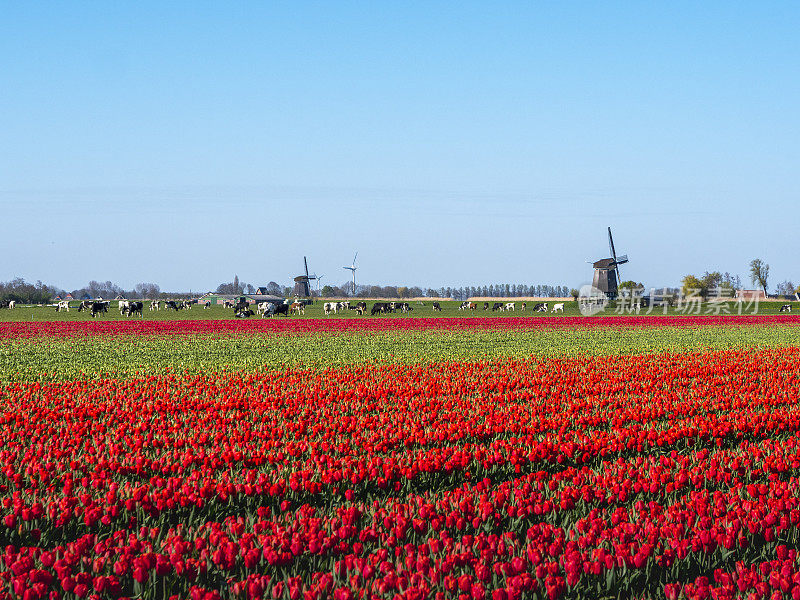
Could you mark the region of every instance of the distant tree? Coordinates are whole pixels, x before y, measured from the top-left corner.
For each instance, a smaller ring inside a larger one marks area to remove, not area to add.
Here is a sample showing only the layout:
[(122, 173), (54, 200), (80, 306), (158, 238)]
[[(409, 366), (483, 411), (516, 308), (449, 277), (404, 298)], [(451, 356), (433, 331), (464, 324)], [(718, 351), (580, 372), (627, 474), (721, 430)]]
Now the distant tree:
[(495, 296), (494, 291), (494, 285), (492, 284), (491, 283), (488, 287), (488, 292), (487, 296), (489, 297), (493, 297)]
[(236, 293), (234, 287), (233, 283), (222, 283), (217, 286), (215, 292), (216, 294), (232, 295)]
[(397, 286), (397, 297), (402, 298), (400, 299), (409, 297), (409, 291), (407, 287), (403, 286), (399, 286), (398, 288)]
[(137, 298), (148, 299), (156, 299), (160, 297), (160, 288), (157, 284), (151, 283), (139, 283), (134, 286), (133, 292), (133, 296)]
[(580, 293), (577, 289), (574, 288), (570, 290), (570, 296), (572, 296), (573, 300), (577, 301), (577, 299)]
[(124, 290), (119, 286), (110, 281), (100, 282), (93, 280), (87, 284), (85, 291), (93, 298), (101, 297), (105, 299), (113, 298), (124, 293)]
[(45, 285), (40, 280), (33, 284), (28, 283), (22, 278), (17, 277), (7, 282), (0, 282), (0, 300), (13, 300), (20, 304), (43, 304), (48, 303), (57, 295), (64, 295), (67, 293), (57, 287)]
[(436, 298), (440, 297), (439, 293), (438, 291), (431, 288), (429, 288), (428, 290), (427, 288), (425, 295), (428, 297), (432, 298)]
[(682, 286), (681, 291), (684, 296), (687, 296), (694, 293), (700, 293), (702, 296), (703, 285), (702, 281), (694, 275), (688, 274), (681, 280)]
[(789, 296), (793, 296), (797, 287), (794, 283), (789, 280), (783, 282), (778, 284), (776, 288), (776, 293), (780, 295)]
[(765, 294), (767, 294), (767, 287), (769, 272), (769, 265), (765, 263), (759, 258), (756, 258), (751, 261), (750, 265), (751, 281), (753, 284), (757, 284), (763, 288)]
[(322, 287), (321, 292), (321, 296), (324, 297), (331, 297), (334, 295), (334, 291), (333, 287), (329, 285), (326, 285)]
[(240, 288), (238, 275), (235, 275), (234, 278), (232, 285), (233, 289), (233, 293), (237, 295), (241, 293), (241, 288)]
[(722, 285), (723, 279), (722, 275), (718, 271), (710, 272), (706, 271), (701, 279), (702, 285), (703, 297), (707, 298), (711, 295), (716, 295), (714, 292), (720, 289)]
[(618, 289), (620, 293), (623, 297), (633, 297), (637, 295), (637, 294), (641, 295), (644, 289), (644, 285), (640, 282), (636, 282), (632, 280), (627, 280), (622, 282), (618, 285)]
[(276, 295), (280, 295), (282, 291), (280, 285), (274, 281), (270, 281), (266, 286), (266, 290), (268, 294)]
[(416, 286), (413, 286), (409, 288), (409, 297), (422, 297), (423, 295), (423, 291), (420, 287)]
[(244, 293), (248, 294), (255, 294), (256, 290), (256, 289), (253, 285), (248, 283), (244, 288)]

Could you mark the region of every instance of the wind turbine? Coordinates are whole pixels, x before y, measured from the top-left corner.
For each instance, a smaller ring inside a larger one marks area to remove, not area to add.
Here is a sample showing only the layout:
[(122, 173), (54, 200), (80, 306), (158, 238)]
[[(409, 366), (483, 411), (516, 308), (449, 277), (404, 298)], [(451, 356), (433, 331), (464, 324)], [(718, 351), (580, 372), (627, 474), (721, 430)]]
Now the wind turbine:
[(355, 265), (357, 255), (357, 251), (354, 256), (353, 262), (351, 266), (345, 266), (341, 268), (349, 270), (352, 272), (353, 279), (352, 288), (352, 293), (355, 297), (356, 289), (356, 272), (357, 268)]
[(322, 275), (317, 276), (317, 289), (318, 295), (319, 297), (320, 287), (320, 282), (321, 280), (324, 276), (324, 274)]

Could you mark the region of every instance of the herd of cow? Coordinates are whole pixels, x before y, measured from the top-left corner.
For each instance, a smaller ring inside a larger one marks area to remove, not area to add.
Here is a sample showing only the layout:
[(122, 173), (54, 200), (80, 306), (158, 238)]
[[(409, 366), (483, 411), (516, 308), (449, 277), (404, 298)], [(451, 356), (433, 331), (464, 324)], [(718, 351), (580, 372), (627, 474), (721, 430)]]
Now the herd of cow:
[[(498, 311), (502, 312), (509, 311), (516, 311), (516, 302), (494, 302), (491, 307), (491, 311)], [(549, 312), (548, 302), (544, 302), (535, 304), (532, 309), (533, 312)], [(467, 301), (461, 303), (459, 310), (477, 310), (479, 304)], [(563, 312), (564, 306), (564, 302), (554, 303), (551, 312)], [(490, 306), (490, 302), (483, 302), (483, 310), (489, 310)], [(525, 311), (528, 303), (522, 302), (520, 310)], [(434, 310), (441, 310), (436, 302), (434, 302)]]
[[(236, 302), (225, 300), (224, 308), (233, 308), (235, 318), (246, 318), (257, 315), (264, 317), (299, 315), (304, 315), (306, 304), (301, 301), (265, 302), (257, 303), (255, 312), (250, 308), (250, 304), (243, 298)], [(345, 311), (355, 311), (359, 316), (367, 313), (367, 302), (352, 303), (348, 301), (324, 302), (323, 309), (325, 315), (338, 314)], [(413, 309), (409, 302), (374, 302), (370, 312), (371, 316), (392, 313), (408, 313)], [(191, 309), (193, 303), (185, 300), (151, 300), (149, 304), (149, 311), (158, 311), (162, 309), (175, 311)], [(110, 301), (98, 300), (82, 300), (77, 308), (78, 312), (87, 311), (94, 317), (108, 312)], [(140, 301), (119, 300), (118, 307), (121, 315), (142, 317), (145, 303)], [(517, 302), (483, 302), (483, 310), (488, 310), (504, 312), (509, 311), (516, 311)], [(564, 306), (563, 302), (553, 304), (552, 309), (548, 309), (548, 302), (534, 304), (532, 312), (563, 312)], [(60, 301), (52, 305), (57, 312), (69, 312), (70, 306), (69, 301)], [(466, 301), (461, 303), (459, 310), (478, 310), (478, 303)], [(0, 308), (15, 308), (15, 301), (0, 301)], [(434, 312), (442, 311), (439, 301), (434, 301), (431, 306)], [(528, 303), (522, 302), (519, 310), (525, 311)], [(211, 302), (205, 302), (202, 306), (206, 309), (211, 307)]]
[[(98, 300), (82, 300), (77, 307), (77, 312), (90, 311), (92, 318), (108, 312), (110, 301)], [(130, 316), (143, 316), (144, 302), (140, 301), (119, 300), (118, 307), (121, 315)], [(192, 305), (189, 301), (178, 301), (168, 300), (163, 302), (164, 309), (178, 311), (184, 309), (190, 309)], [(56, 312), (69, 312), (70, 308), (70, 301), (59, 301), (53, 305), (55, 308)], [(154, 300), (149, 302), (149, 311), (155, 311), (161, 310), (162, 301)]]

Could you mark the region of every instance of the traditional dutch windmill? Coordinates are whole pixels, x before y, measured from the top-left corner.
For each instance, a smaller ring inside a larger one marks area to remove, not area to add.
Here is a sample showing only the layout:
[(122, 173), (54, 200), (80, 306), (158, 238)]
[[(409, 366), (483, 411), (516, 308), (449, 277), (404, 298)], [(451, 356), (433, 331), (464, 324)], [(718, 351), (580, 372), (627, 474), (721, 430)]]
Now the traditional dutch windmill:
[(609, 247), (612, 258), (604, 258), (593, 263), (594, 272), (593, 281), (593, 286), (603, 292), (608, 298), (613, 299), (617, 297), (618, 293), (618, 285), (620, 281), (619, 265), (630, 262), (626, 254), (617, 258), (610, 226), (608, 232)]
[(304, 256), (305, 275), (300, 275), (294, 278), (295, 285), (294, 286), (294, 295), (300, 297), (306, 298), (311, 296), (310, 280), (317, 279), (316, 275), (309, 275), (307, 261), (306, 257)]

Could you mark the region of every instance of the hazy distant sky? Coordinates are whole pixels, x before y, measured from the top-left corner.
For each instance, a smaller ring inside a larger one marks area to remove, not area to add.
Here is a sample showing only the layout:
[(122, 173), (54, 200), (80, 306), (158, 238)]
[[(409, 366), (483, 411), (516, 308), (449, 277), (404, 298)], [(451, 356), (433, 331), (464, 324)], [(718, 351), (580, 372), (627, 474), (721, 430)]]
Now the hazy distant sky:
[(685, 273), (717, 269), (747, 276), (749, 259), (759, 256), (771, 265), (771, 286), (786, 278), (800, 281), (800, 149), (800, 4), (792, 2), (519, 2), (210, 3), (202, 2), (2, 2), (0, 24), (0, 281), (20, 276), (73, 289), (92, 279), (111, 280), (127, 288), (153, 280), (166, 290), (207, 290), (234, 277), (259, 285), (272, 280), (285, 284), (301, 270), (303, 254), (324, 282), (347, 282), (346, 266), (358, 249), (358, 280), (367, 283), (432, 286), (514, 282), (578, 285), (591, 279), (590, 260), (607, 256), (606, 227), (612, 226), (618, 250), (631, 256), (621, 275), (652, 285), (676, 284)]

